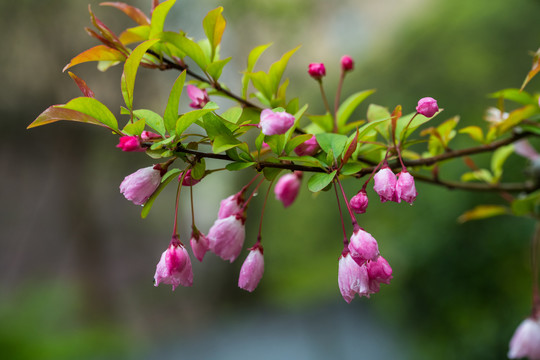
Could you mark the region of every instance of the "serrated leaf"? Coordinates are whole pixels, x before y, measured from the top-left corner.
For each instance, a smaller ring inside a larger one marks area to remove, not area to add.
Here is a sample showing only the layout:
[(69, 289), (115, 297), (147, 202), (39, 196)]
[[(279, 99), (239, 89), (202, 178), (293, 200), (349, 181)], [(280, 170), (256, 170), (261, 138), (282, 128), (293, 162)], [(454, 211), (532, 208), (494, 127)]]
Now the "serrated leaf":
[(463, 133), (467, 134), (474, 140), (481, 143), (484, 143), (484, 137), (483, 132), (481, 128), (477, 126), (469, 126), (459, 130), (459, 133)]
[(340, 128), (345, 125), (347, 121), (350, 117), (356, 108), (368, 97), (376, 91), (372, 88), (371, 90), (367, 90), (355, 93), (348, 97), (339, 107), (337, 115), (338, 123), (338, 127)]
[(261, 45), (254, 48), (249, 54), (247, 63), (247, 67), (242, 78), (242, 96), (244, 99), (247, 98), (247, 93), (249, 82), (249, 77), (245, 74), (252, 73), (255, 66), (259, 58), (262, 54), (268, 47), (272, 45), (270, 42), (269, 44)]
[(504, 89), (494, 93), (487, 95), (492, 98), (500, 99), (500, 98), (516, 102), (525, 105), (531, 104), (535, 104), (535, 100), (533, 96), (524, 91), (520, 91), (519, 89), (511, 88), (507, 88), (509, 89)]
[(144, 205), (141, 214), (141, 218), (146, 218), (152, 207), (157, 197), (161, 192), (171, 181), (175, 179), (178, 174), (182, 171), (178, 169), (172, 169), (167, 172), (163, 177), (160, 184)]
[(178, 118), (178, 111), (180, 98), (182, 93), (185, 81), (186, 75), (185, 69), (178, 77), (172, 87), (164, 114), (164, 124), (167, 131), (172, 135), (176, 132), (179, 135), (181, 135), (181, 131), (180, 133), (176, 131)]
[(207, 66), (206, 70), (209, 75), (216, 81), (218, 81), (221, 76), (223, 68), (232, 58), (233, 57), (229, 57), (227, 58), (222, 60), (218, 60), (211, 63)]
[(333, 180), (337, 172), (335, 169), (332, 173), (317, 173), (311, 176), (311, 177), (308, 182), (308, 189), (313, 192), (318, 192), (322, 190), (328, 186)]
[(149, 38), (152, 39), (156, 38), (158, 34), (163, 31), (164, 27), (165, 20), (171, 8), (175, 3), (176, 0), (168, 0), (161, 3), (153, 10), (152, 15), (150, 27), (150, 31)]
[(503, 173), (503, 166), (508, 157), (514, 152), (514, 144), (510, 144), (505, 146), (501, 147), (494, 151), (491, 160), (491, 169), (493, 173), (493, 182), (496, 183), (498, 182)]
[(133, 111), (134, 116), (140, 119), (144, 119), (147, 125), (157, 132), (160, 136), (161, 135), (164, 139), (166, 135), (166, 131), (163, 118), (158, 114), (150, 110), (144, 109), (141, 109)]
[(126, 105), (128, 109), (132, 110), (133, 106), (133, 94), (136, 75), (138, 69), (141, 61), (147, 50), (153, 45), (160, 40), (154, 39), (144, 42), (135, 48), (126, 61), (124, 65), (124, 69), (121, 80), (122, 86), (122, 91)]
[(140, 25), (150, 25), (150, 20), (143, 11), (137, 8), (121, 2), (103, 2), (99, 4), (102, 6), (109, 6), (114, 7), (122, 11), (133, 20)]
[(221, 42), (222, 36), (224, 32), (226, 25), (226, 21), (222, 15), (223, 7), (219, 7), (210, 11), (203, 20), (203, 28), (212, 48), (212, 55), (210, 58), (212, 61), (214, 58), (215, 50)]
[(188, 38), (184, 35), (172, 32), (162, 32), (159, 36), (162, 41), (170, 43), (193, 60), (200, 68), (204, 70), (207, 68), (208, 64), (207, 58), (204, 53), (199, 44)]
[(145, 125), (145, 119), (141, 119), (133, 123), (129, 123), (123, 128), (123, 132), (128, 135), (133, 135), (131, 136), (140, 135), (144, 131)]
[(87, 50), (81, 53), (76, 56), (64, 67), (62, 71), (64, 72), (68, 69), (78, 64), (94, 61), (110, 61), (114, 62), (126, 60), (126, 56), (121, 52), (117, 50), (104, 45), (98, 45)]
[(344, 151), (348, 140), (348, 137), (344, 135), (338, 134), (326, 133), (321, 134), (316, 134), (316, 138), (319, 145), (324, 152), (329, 153), (332, 151), (335, 159), (340, 158)]
[(509, 214), (509, 210), (506, 206), (492, 205), (479, 205), (473, 209), (465, 212), (465, 213), (458, 217), (458, 222), (463, 223), (468, 221), (488, 218), (500, 215)]
[(78, 111), (94, 118), (111, 129), (118, 130), (118, 126), (117, 121), (115, 117), (111, 111), (103, 104), (95, 98), (85, 97), (80, 97), (73, 99), (64, 105), (57, 105), (57, 107)]
[(203, 109), (199, 109), (188, 112), (179, 117), (176, 123), (176, 133), (180, 136), (188, 127), (206, 114), (207, 114), (220, 108), (214, 102), (210, 102), (205, 105)]
[(256, 165), (256, 162), (246, 162), (238, 161), (240, 162), (236, 162), (230, 163), (226, 165), (226, 169), (230, 171), (237, 171), (245, 169), (253, 166)]

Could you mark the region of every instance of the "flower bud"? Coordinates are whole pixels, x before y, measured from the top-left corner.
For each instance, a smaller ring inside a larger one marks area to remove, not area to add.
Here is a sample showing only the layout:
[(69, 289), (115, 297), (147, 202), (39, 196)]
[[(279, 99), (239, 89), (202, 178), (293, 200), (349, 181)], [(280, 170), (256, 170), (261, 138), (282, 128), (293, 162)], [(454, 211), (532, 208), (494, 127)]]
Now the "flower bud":
[(418, 101), (418, 105), (416, 109), (418, 113), (425, 116), (429, 118), (435, 115), (439, 110), (436, 100), (430, 97), (424, 97)]
[(262, 133), (266, 135), (272, 135), (283, 134), (287, 132), (294, 124), (295, 120), (294, 116), (286, 112), (275, 112), (269, 109), (264, 109), (261, 113), (260, 118), (260, 122), (258, 127), (261, 128)]
[(212, 252), (219, 256), (223, 259), (232, 262), (237, 258), (241, 251), (245, 238), (245, 231), (244, 220), (240, 216), (233, 215), (222, 219), (217, 219), (209, 231), (207, 237), (209, 241), (209, 246)]
[(352, 58), (350, 56), (346, 55), (344, 55), (341, 59), (341, 67), (344, 72), (353, 70), (354, 66), (354, 62)]
[(264, 269), (264, 262), (263, 251), (262, 246), (258, 246), (251, 249), (249, 254), (243, 264), (241, 268), (238, 282), (238, 286), (243, 289), (252, 292), (256, 288), (261, 279), (263, 275)]
[(396, 176), (388, 166), (385, 166), (375, 174), (374, 179), (374, 190), (380, 197), (381, 202), (391, 201), (400, 202), (399, 198), (396, 193)]
[(363, 265), (369, 260), (376, 260), (379, 255), (378, 243), (373, 237), (372, 235), (360, 228), (354, 232), (350, 239), (348, 247), (351, 256), (358, 265)]
[(173, 244), (172, 242), (167, 250), (163, 252), (161, 258), (156, 267), (156, 272), (154, 277), (155, 281), (155, 286), (157, 286), (161, 283), (173, 285), (172, 286), (173, 291), (178, 285), (187, 286), (192, 286), (193, 282), (193, 275), (191, 263), (188, 252), (182, 244)]
[(299, 156), (311, 156), (315, 154), (319, 150), (319, 146), (315, 135), (314, 135), (309, 139), (307, 140), (303, 143), (295, 147), (294, 152)]
[(218, 219), (223, 219), (236, 214), (241, 213), (244, 203), (244, 199), (241, 192), (232, 195), (221, 201), (220, 206), (218, 213)]
[(143, 205), (154, 192), (161, 182), (161, 171), (152, 167), (147, 167), (137, 170), (136, 172), (125, 177), (120, 186), (120, 192), (124, 195), (126, 199), (137, 205)]
[(193, 101), (188, 105), (191, 107), (197, 109), (201, 109), (210, 101), (207, 93), (205, 89), (200, 89), (196, 86), (189, 84), (191, 85), (187, 85), (187, 91), (189, 98)]
[(369, 279), (366, 267), (365, 265), (361, 266), (354, 261), (348, 252), (344, 252), (339, 258), (338, 283), (342, 296), (348, 304), (352, 301), (356, 293), (360, 296), (369, 296)]
[(409, 172), (405, 171), (401, 171), (398, 175), (398, 178), (396, 184), (396, 196), (400, 199), (405, 201), (412, 205), (414, 201), (418, 194), (415, 188), (415, 184), (413, 176)]
[(134, 152), (145, 151), (145, 149), (141, 147), (140, 141), (138, 137), (136, 136), (121, 136), (118, 144), (116, 147), (121, 149), (122, 151), (129, 152)]
[(509, 346), (508, 358), (513, 359), (527, 357), (530, 359), (540, 359), (540, 323), (539, 319), (527, 318), (519, 325), (511, 339)]
[(369, 203), (368, 197), (366, 191), (362, 189), (354, 196), (350, 199), (350, 203), (349, 203), (352, 211), (357, 214), (361, 214), (365, 213), (368, 206), (368, 201)]
[(202, 233), (195, 229), (191, 235), (190, 244), (194, 255), (201, 263), (204, 257), (204, 256), (209, 249), (209, 241), (207, 237)]
[(391, 279), (393, 278), (392, 273), (392, 269), (386, 259), (380, 256), (374, 261), (367, 261), (366, 266), (369, 277), (369, 288), (371, 293), (377, 293), (380, 289), (380, 283), (389, 284)]
[(281, 201), (285, 207), (290, 206), (295, 200), (299, 192), (300, 186), (301, 184), (302, 172), (296, 171), (293, 173), (285, 174), (279, 179), (274, 188), (274, 192), (277, 199)]
[(317, 80), (319, 80), (326, 75), (326, 72), (325, 67), (323, 63), (310, 63), (308, 68), (308, 72), (311, 77)]
[[(190, 169), (188, 169), (185, 174), (184, 176), (183, 173), (180, 174), (178, 180), (181, 181), (182, 181), (182, 186), (191, 186), (195, 185), (201, 181), (197, 179), (195, 179), (191, 176), (192, 170)], [(183, 175), (183, 180), (182, 178)]]
[(146, 130), (141, 133), (141, 140), (146, 141), (152, 140), (154, 139), (158, 139), (162, 138), (162, 136), (158, 134), (148, 131), (147, 132)]

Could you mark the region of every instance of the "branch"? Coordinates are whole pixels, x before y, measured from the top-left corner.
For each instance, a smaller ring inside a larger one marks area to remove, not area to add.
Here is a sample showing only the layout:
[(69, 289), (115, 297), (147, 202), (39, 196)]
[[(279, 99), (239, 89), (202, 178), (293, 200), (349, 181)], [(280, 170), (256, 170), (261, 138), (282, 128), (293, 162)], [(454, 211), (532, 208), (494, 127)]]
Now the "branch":
[(455, 189), (475, 191), (492, 192), (525, 192), (530, 193), (540, 188), (540, 186), (531, 182), (517, 183), (505, 183), (495, 184), (475, 183), (471, 183), (448, 181), (437, 179), (414, 173), (414, 179), (437, 185), (443, 186), (451, 190)]

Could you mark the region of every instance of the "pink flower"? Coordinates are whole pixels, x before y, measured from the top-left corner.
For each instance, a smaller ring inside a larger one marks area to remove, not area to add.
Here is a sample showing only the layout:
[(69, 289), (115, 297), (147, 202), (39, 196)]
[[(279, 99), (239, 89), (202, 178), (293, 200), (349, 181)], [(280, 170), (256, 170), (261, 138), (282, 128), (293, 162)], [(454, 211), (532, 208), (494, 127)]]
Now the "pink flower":
[(405, 201), (412, 205), (414, 201), (418, 194), (415, 188), (415, 184), (414, 179), (412, 175), (406, 171), (402, 171), (398, 174), (398, 178), (397, 180), (395, 190), (396, 188), (396, 197), (398, 198), (398, 202), (400, 202), (400, 199)]
[(276, 198), (282, 202), (285, 208), (286, 207), (290, 206), (294, 201), (298, 195), (301, 183), (302, 173), (301, 171), (296, 171), (293, 173), (289, 173), (282, 176), (278, 181), (275, 186), (274, 191)]
[(191, 263), (188, 252), (182, 244), (178, 242), (178, 244), (171, 244), (167, 250), (163, 252), (160, 260), (156, 267), (156, 272), (154, 277), (155, 281), (155, 286), (157, 286), (161, 283), (173, 285), (172, 286), (173, 291), (178, 285), (187, 286), (192, 286), (193, 282), (193, 275)]
[(350, 56), (346, 55), (344, 55), (341, 59), (341, 67), (344, 72), (353, 70), (354, 66), (354, 62), (352, 58)]
[(338, 281), (339, 288), (344, 299), (348, 304), (352, 301), (356, 293), (360, 296), (369, 296), (369, 279), (367, 270), (365, 265), (359, 266), (352, 258), (349, 253), (345, 251), (339, 258)]
[(534, 161), (540, 157), (540, 155), (531, 145), (527, 139), (523, 139), (514, 143), (514, 150), (517, 154), (522, 156), (532, 161)]
[(207, 93), (205, 89), (200, 89), (196, 86), (189, 84), (191, 85), (187, 85), (187, 91), (189, 98), (193, 101), (188, 105), (191, 107), (197, 109), (201, 109), (210, 101)]
[(380, 283), (389, 284), (392, 278), (392, 269), (386, 259), (380, 256), (374, 261), (367, 261), (366, 265), (369, 277), (369, 289), (371, 293), (377, 293), (380, 289)]
[(348, 247), (351, 256), (358, 265), (363, 265), (369, 260), (376, 260), (379, 255), (379, 251), (377, 242), (372, 235), (360, 228), (354, 232), (350, 239)]
[(207, 237), (209, 241), (209, 246), (212, 251), (223, 259), (232, 262), (236, 259), (241, 252), (245, 237), (245, 232), (244, 219), (240, 216), (233, 215), (222, 219), (217, 219), (209, 231)]
[(120, 186), (120, 192), (124, 195), (126, 199), (137, 205), (143, 205), (154, 192), (161, 182), (161, 171), (152, 166), (137, 170), (136, 172), (125, 177)]
[(207, 237), (202, 233), (195, 228), (191, 235), (190, 243), (193, 253), (198, 260), (202, 263), (204, 256), (209, 249), (209, 241)]
[(241, 213), (244, 204), (244, 200), (243, 196), (241, 192), (232, 195), (221, 201), (220, 206), (218, 213), (218, 219), (223, 219), (236, 214)]
[(429, 118), (435, 115), (439, 110), (436, 100), (430, 97), (424, 97), (418, 101), (418, 105), (416, 109), (418, 113), (425, 116)]
[(261, 128), (262, 133), (266, 135), (270, 135), (283, 134), (287, 132), (294, 124), (295, 119), (294, 116), (286, 112), (275, 112), (269, 109), (264, 109), (261, 113), (260, 118), (260, 122), (258, 127)]
[(263, 250), (261, 245), (255, 246), (257, 247), (252, 248), (249, 254), (243, 264), (241, 268), (238, 282), (238, 286), (243, 289), (252, 292), (256, 288), (261, 279), (263, 275), (264, 269), (264, 263)]
[(145, 151), (145, 149), (141, 147), (140, 141), (138, 137), (136, 136), (121, 136), (119, 140), (119, 144), (116, 147), (121, 149), (122, 151), (129, 152), (141, 151)]
[(326, 75), (326, 72), (325, 67), (323, 63), (310, 63), (308, 68), (308, 72), (311, 77), (317, 80), (319, 80)]
[(399, 198), (396, 193), (396, 176), (388, 166), (385, 166), (375, 174), (374, 179), (374, 190), (380, 197), (381, 202), (392, 201), (399, 202)]
[(319, 149), (319, 146), (316, 139), (315, 135), (312, 136), (312, 137), (296, 147), (293, 151), (299, 156), (311, 156), (315, 154)]
[(180, 174), (178, 180), (180, 181), (182, 180), (182, 186), (191, 186), (195, 185), (200, 182), (200, 179), (194, 179), (191, 175), (192, 170), (190, 169), (188, 169), (185, 174), (183, 178), (184, 179), (182, 179), (183, 173)]
[(508, 358), (512, 359), (526, 357), (530, 359), (540, 359), (540, 321), (537, 319), (527, 318), (517, 328), (510, 342), (509, 347)]
[(368, 206), (368, 202), (369, 202), (367, 194), (365, 190), (360, 190), (357, 194), (350, 199), (350, 206), (352, 211), (357, 214), (361, 214), (365, 213)]
[(148, 131), (143, 131), (141, 134), (141, 140), (146, 141), (147, 141), (155, 139), (159, 139), (163, 137), (162, 136), (158, 134)]

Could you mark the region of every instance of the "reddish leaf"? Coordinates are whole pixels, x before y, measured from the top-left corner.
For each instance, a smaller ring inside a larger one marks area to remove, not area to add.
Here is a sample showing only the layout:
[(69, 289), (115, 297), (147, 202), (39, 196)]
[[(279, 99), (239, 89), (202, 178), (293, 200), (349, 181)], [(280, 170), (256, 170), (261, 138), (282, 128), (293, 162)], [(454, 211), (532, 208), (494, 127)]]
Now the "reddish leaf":
[(352, 155), (356, 149), (358, 144), (359, 131), (357, 127), (356, 132), (356, 134), (353, 140), (349, 146), (345, 154), (344, 155), (342, 164), (346, 164), (349, 159)]
[(68, 72), (69, 76), (74, 80), (81, 91), (85, 97), (88, 97), (95, 98), (95, 96), (92, 90), (87, 86), (86, 82), (71, 72)]
[(108, 127), (93, 117), (80, 112), (79, 111), (51, 106), (39, 115), (27, 128), (27, 129), (48, 124), (51, 123), (62, 120), (71, 121), (83, 122), (97, 125), (105, 127)]
[(151, 14), (152, 12), (153, 14), (154, 9), (159, 5), (159, 0), (152, 0)]
[(106, 39), (102, 36), (98, 34), (93, 30), (87, 27), (85, 27), (85, 30), (90, 36), (95, 38), (101, 42), (108, 47), (113, 48), (111, 49), (116, 49), (116, 45), (112, 42)]
[(88, 8), (91, 16), (91, 20), (94, 25), (99, 31), (104, 38), (113, 43), (115, 48), (119, 50), (123, 51), (126, 53), (130, 53), (121, 42), (117, 36), (102, 22), (95, 16), (91, 9), (91, 7), (89, 4)]
[(540, 48), (534, 55), (532, 68), (527, 75), (520, 89), (520, 91), (524, 89), (524, 88), (531, 79), (540, 72)]
[(121, 2), (104, 2), (99, 4), (102, 6), (111, 6), (116, 8), (124, 12), (128, 16), (140, 25), (150, 25), (150, 20), (143, 11), (137, 8)]
[(117, 50), (111, 48), (104, 45), (98, 45), (83, 52), (78, 55), (71, 60), (70, 63), (65, 66), (63, 70), (64, 71), (73, 66), (82, 63), (92, 61), (125, 61), (126, 57), (122, 53)]

